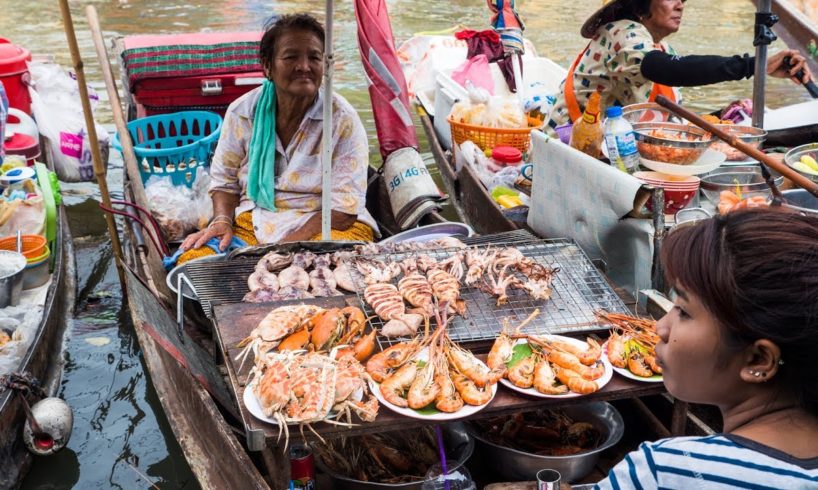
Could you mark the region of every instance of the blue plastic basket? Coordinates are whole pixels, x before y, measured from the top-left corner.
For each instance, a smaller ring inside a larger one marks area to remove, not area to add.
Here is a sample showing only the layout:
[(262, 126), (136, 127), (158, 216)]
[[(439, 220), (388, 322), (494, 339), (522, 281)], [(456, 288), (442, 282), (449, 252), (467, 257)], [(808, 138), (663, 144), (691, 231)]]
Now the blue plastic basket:
[[(223, 118), (217, 114), (205, 111), (185, 111), (176, 113), (151, 116), (130, 121), (127, 125), (134, 147), (143, 183), (153, 176), (169, 176), (174, 185), (184, 185), (191, 188), (195, 179), (197, 170), (200, 166), (208, 166), (219, 138)], [(118, 134), (114, 137), (113, 146), (122, 153), (121, 143)]]

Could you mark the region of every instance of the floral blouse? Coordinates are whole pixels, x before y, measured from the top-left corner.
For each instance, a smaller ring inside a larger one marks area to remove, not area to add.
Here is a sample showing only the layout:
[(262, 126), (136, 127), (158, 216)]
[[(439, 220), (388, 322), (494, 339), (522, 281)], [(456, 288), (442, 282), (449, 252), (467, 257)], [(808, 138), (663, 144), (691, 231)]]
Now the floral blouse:
[[(283, 148), (280, 138), (276, 137), (275, 182), (275, 211), (260, 208), (247, 196), (248, 154), (255, 108), (261, 93), (261, 86), (233, 102), (226, 112), (219, 142), (212, 160), (210, 193), (219, 191), (241, 196), (234, 216), (252, 210), (254, 233), (260, 243), (277, 243), (288, 234), (303, 227), (310, 217), (321, 211), (321, 190), (322, 176), (321, 153), (323, 114), (323, 97), (321, 93), (305, 116), (287, 148)], [(332, 206), (333, 210), (357, 216), (357, 221), (368, 224), (378, 236), (377, 225), (365, 206), (369, 152), (366, 132), (360, 119), (353, 107), (341, 95), (333, 94), (333, 109)]]
[[(675, 56), (675, 51), (665, 43), (655, 44), (650, 33), (644, 25), (630, 20), (619, 20), (601, 27), (584, 52), (574, 72), (574, 88), (579, 106), (583, 111), (592, 92), (599, 91), (602, 97), (601, 102), (602, 109), (616, 105), (624, 106), (648, 101), (653, 89), (653, 82), (642, 76), (640, 65), (645, 55), (652, 50), (660, 49)], [(570, 122), (564, 94), (564, 81), (557, 101), (553, 109), (546, 130), (554, 135), (554, 128)], [(681, 102), (680, 92), (675, 88), (677, 102)]]

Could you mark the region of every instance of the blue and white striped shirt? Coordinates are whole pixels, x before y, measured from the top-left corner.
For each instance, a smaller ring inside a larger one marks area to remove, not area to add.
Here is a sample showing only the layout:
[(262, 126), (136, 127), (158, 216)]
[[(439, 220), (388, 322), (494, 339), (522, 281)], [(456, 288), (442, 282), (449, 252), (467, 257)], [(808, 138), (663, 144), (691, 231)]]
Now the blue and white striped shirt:
[(595, 486), (595, 490), (642, 489), (700, 489), (713, 490), (744, 489), (795, 490), (818, 489), (818, 458), (805, 460), (796, 458), (774, 449), (735, 435), (721, 434), (705, 437), (690, 437), (670, 438), (651, 443), (644, 443), (610, 471), (607, 478)]

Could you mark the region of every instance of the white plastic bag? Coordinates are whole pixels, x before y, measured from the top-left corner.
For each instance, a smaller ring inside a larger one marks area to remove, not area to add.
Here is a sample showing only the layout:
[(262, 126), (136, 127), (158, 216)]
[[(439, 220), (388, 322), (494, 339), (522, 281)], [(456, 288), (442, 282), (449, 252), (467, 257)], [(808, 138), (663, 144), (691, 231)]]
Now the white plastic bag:
[[(30, 92), (32, 99), (32, 108), (40, 133), (48, 139), (54, 161), (55, 169), (60, 180), (67, 182), (90, 181), (94, 179), (92, 156), (77, 81), (58, 65), (53, 63), (34, 62), (29, 65), (33, 86)], [(100, 124), (95, 124), (103, 164), (107, 165), (109, 138), (107, 131)], [(98, 104), (98, 96), (89, 87), (92, 109)]]
[(174, 186), (170, 178), (154, 176), (150, 177), (145, 185), (146, 196), (150, 204), (151, 211), (158, 222), (167, 241), (181, 241), (190, 233), (206, 226), (212, 214), (212, 202), (207, 191), (210, 180), (209, 175), (204, 168), (199, 168), (192, 188), (183, 185)]
[(484, 153), (476, 144), (471, 141), (465, 141), (460, 145), (455, 153), (455, 166), (457, 173), (465, 165), (469, 165), (472, 167), (484, 186), (488, 187), (489, 184), (494, 177), (491, 160), (486, 157)]
[(519, 167), (508, 166), (497, 172), (493, 176), (490, 182), (487, 186), (489, 193), (496, 187), (503, 186), (513, 189), (517, 178), (520, 173)]

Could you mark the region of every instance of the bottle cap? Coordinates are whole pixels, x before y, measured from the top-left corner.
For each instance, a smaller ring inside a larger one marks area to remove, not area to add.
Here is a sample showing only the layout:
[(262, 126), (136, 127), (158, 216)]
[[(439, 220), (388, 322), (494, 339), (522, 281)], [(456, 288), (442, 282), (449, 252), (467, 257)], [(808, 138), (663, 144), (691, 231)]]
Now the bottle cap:
[(508, 164), (514, 164), (520, 162), (522, 159), (522, 152), (516, 148), (508, 146), (498, 146), (492, 149), (491, 157), (499, 163)]
[(622, 107), (620, 106), (612, 106), (606, 109), (606, 117), (610, 118), (613, 117), (618, 117), (622, 116)]

